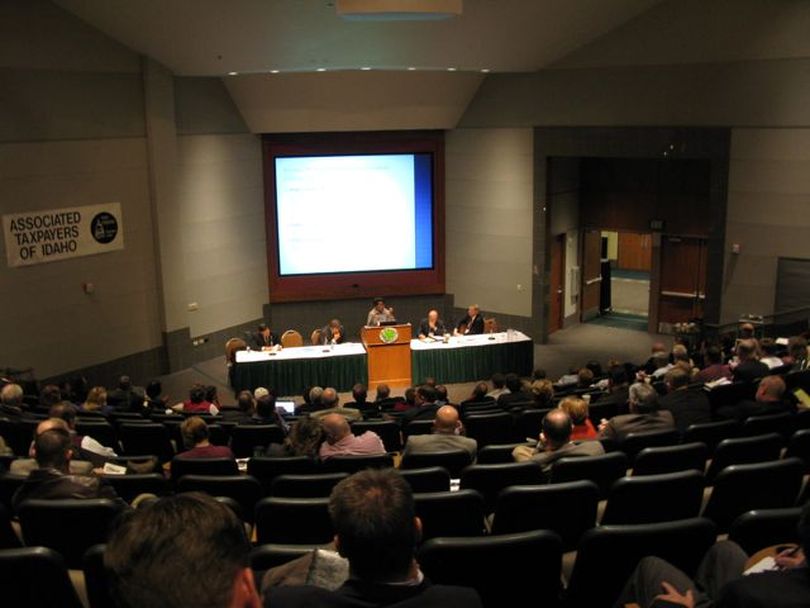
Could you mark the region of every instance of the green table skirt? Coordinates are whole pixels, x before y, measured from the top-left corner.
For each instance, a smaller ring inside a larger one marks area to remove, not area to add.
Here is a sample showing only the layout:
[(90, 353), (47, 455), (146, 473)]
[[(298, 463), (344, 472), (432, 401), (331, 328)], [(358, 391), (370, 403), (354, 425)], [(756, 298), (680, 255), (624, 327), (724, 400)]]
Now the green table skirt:
[(412, 350), (412, 375), (414, 383), (420, 383), (427, 377), (434, 377), (438, 383), (445, 384), (488, 379), (494, 373), (499, 372), (506, 373), (513, 372), (525, 377), (532, 374), (534, 350), (533, 342), (529, 340), (524, 341), (501, 343), (483, 346), (474, 346), (459, 348), (439, 348), (424, 350)]
[(260, 386), (275, 390), (278, 395), (300, 395), (305, 388), (313, 386), (333, 387), (340, 392), (351, 391), (354, 384), (359, 382), (367, 384), (367, 356), (363, 354), (311, 359), (299, 359), (235, 364), (232, 374), (232, 385), (235, 391), (248, 390), (252, 391)]

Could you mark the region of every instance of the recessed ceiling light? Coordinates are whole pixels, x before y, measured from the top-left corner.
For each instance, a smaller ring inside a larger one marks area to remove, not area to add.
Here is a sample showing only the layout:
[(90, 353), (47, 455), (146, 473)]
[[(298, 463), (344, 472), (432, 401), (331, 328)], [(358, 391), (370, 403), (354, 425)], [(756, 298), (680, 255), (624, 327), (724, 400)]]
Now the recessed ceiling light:
[(317, 68), (316, 71), (319, 72), (325, 72), (326, 70), (326, 68)]
[(279, 72), (279, 70), (277, 69), (274, 69), (270, 70), (270, 73), (273, 74), (278, 74)]
[(360, 70), (365, 71), (370, 71), (372, 68), (368, 66), (364, 66), (360, 68), (362, 69)]
[(232, 72), (228, 72), (229, 77), (230, 76), (234, 76), (238, 75), (238, 72), (234, 71), (230, 71)]
[(488, 68), (482, 68), (481, 71), (483, 73), (489, 73), (491, 70)]
[(416, 67), (410, 66), (406, 69), (409, 71), (415, 71), (416, 69)]
[(457, 71), (457, 68), (455, 67), (448, 67), (447, 70), (448, 71), (452, 72)]

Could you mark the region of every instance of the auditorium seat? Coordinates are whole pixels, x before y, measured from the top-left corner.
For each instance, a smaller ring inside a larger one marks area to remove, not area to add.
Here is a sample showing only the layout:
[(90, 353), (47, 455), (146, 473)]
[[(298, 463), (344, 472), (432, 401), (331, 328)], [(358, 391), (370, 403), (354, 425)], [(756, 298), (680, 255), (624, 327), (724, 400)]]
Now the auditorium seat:
[(418, 557), (420, 567), (433, 583), (471, 587), (478, 591), (484, 608), (494, 608), (521, 603), (537, 606), (552, 607), (560, 605), (560, 574), (562, 559), (562, 548), (560, 539), (555, 533), (548, 531), (532, 531), (498, 536), (461, 538), (436, 538), (426, 541), (419, 550)]
[(700, 513), (703, 498), (704, 482), (702, 473), (692, 470), (656, 475), (622, 477), (614, 483), (609, 493), (605, 510), (601, 520), (601, 525), (622, 524), (640, 524), (664, 522), (697, 517)]
[(204, 475), (184, 475), (177, 481), (177, 492), (202, 492), (214, 497), (230, 497), (238, 503), (245, 522), (252, 523), (256, 505), (262, 497), (262, 489), (259, 481), (249, 475), (241, 476), (226, 475), (222, 476)]
[(18, 513), (25, 544), (29, 546), (40, 545), (52, 548), (63, 556), (69, 568), (74, 569), (81, 568), (84, 552), (93, 545), (105, 542), (112, 523), (122, 508), (118, 502), (109, 499), (100, 498), (96, 499), (70, 499), (28, 500), (21, 504)]
[(399, 425), (393, 421), (359, 421), (351, 423), (352, 434), (359, 435), (367, 431), (372, 431), (379, 436), (388, 452), (398, 452), (402, 450), (402, 440)]
[(287, 563), (310, 553), (316, 549), (324, 546), (319, 544), (307, 545), (276, 544), (269, 543), (254, 547), (250, 554), (250, 564), (251, 568), (257, 576), (256, 581), (260, 584), (262, 573), (267, 570)]
[(320, 328), (316, 328), (311, 332), (310, 337), (310, 345), (318, 345), (321, 343), (322, 335), (322, 331)]
[(433, 420), (413, 420), (404, 425), (402, 429), (403, 439), (403, 445), (407, 443), (407, 436), (416, 435), (431, 434), (433, 427)]
[(741, 436), (754, 436), (772, 433), (778, 433), (786, 443), (794, 431), (794, 415), (786, 412), (782, 413), (748, 417), (743, 423), (741, 431)]
[(642, 450), (636, 455), (633, 465), (632, 476), (652, 475), (691, 470), (695, 470), (704, 473), (708, 456), (708, 449), (705, 444), (699, 442), (671, 446), (659, 447), (649, 447)]
[(112, 448), (115, 452), (119, 452), (120, 449), (114, 427), (104, 420), (98, 421), (93, 421), (78, 419), (76, 422), (76, 431), (79, 436), (88, 436), (94, 439), (104, 446)]
[(525, 442), (528, 440), (536, 441), (539, 437), (543, 419), (550, 409), (535, 409), (525, 409), (518, 414), (514, 423), (513, 440), (519, 442)]
[(269, 497), (261, 500), (256, 504), (255, 519), (257, 544), (275, 543), (288, 544), (326, 544), (332, 542), (334, 534), (328, 511), (329, 498), (293, 498)]
[(334, 486), (349, 475), (346, 472), (335, 473), (302, 475), (284, 475), (276, 477), (271, 484), (270, 495), (272, 496), (302, 498), (312, 498), (329, 497)]
[(516, 485), (533, 485), (546, 483), (541, 467), (533, 461), (519, 463), (470, 465), (461, 472), (460, 488), (478, 490), (484, 498), (486, 513), (490, 513), (494, 511), (499, 492), (506, 487)]
[(88, 600), (91, 608), (114, 608), (115, 604), (111, 595), (109, 588), (108, 575), (103, 563), (103, 558), (105, 549), (105, 545), (100, 544), (90, 547), (85, 553), (83, 559), (83, 566), (85, 585)]
[(398, 473), (410, 484), (413, 493), (442, 492), (450, 490), (450, 474), (447, 469), (437, 466), (412, 469), (400, 469)]
[(465, 450), (448, 450), (425, 453), (408, 453), (403, 457), (400, 465), (400, 469), (410, 469), (430, 467), (442, 467), (446, 469), (452, 478), (457, 478), (461, 476), (461, 471), (472, 463), (472, 459), (470, 453)]
[(548, 485), (510, 486), (501, 491), (497, 500), (492, 528), (492, 534), (496, 535), (542, 529), (552, 530), (560, 536), (565, 551), (574, 550), (583, 533), (596, 525), (599, 489), (593, 482), (584, 480)]
[(449, 491), (414, 494), (416, 514), (421, 520), (423, 525), (422, 538), (426, 539), (441, 536), (475, 536), (484, 534), (484, 501), (480, 493), (474, 490), (462, 490), (453, 492)]
[(239, 474), (238, 466), (235, 460), (231, 458), (188, 458), (181, 455), (173, 457), (170, 468), (171, 480), (176, 483), (180, 478), (186, 475), (213, 475), (217, 476), (228, 475), (233, 475), (235, 476)]
[(731, 465), (720, 471), (714, 481), (712, 493), (702, 515), (714, 521), (720, 532), (725, 532), (736, 517), (748, 511), (756, 509), (787, 508), (795, 505), (802, 486), (804, 467), (803, 462), (795, 458), (750, 464)]
[(302, 335), (298, 331), (290, 329), (284, 332), (281, 337), (280, 341), (282, 347), (286, 348), (293, 347), (302, 347), (304, 343)]
[[(514, 462), (512, 453), (515, 448), (521, 445), (528, 445), (524, 442), (520, 443), (514, 443), (485, 446), (478, 450), (478, 454), (476, 462), (479, 464), (490, 464), (509, 463)], [(529, 446), (534, 448), (534, 443)]]
[(727, 466), (739, 464), (746, 464), (776, 460), (780, 457), (783, 441), (781, 436), (775, 433), (771, 433), (766, 435), (722, 440), (718, 445), (706, 475), (707, 484), (711, 485), (718, 474)]
[(367, 469), (372, 468), (376, 469), (393, 467), (393, 457), (389, 454), (382, 454), (378, 455), (346, 456), (332, 457), (321, 464), (325, 472), (343, 472), (351, 474)]
[(314, 460), (305, 456), (273, 457), (261, 456), (248, 459), (247, 473), (258, 479), (262, 485), (264, 495), (268, 496), (274, 479), (278, 476), (288, 474), (294, 475), (307, 474), (314, 474), (320, 471)]
[(41, 546), (0, 550), (0, 597), (6, 606), (54, 608), (83, 608), (69, 577), (64, 559), (57, 551)]
[(17, 489), (23, 484), (27, 477), (22, 475), (17, 475), (9, 473), (0, 474), (0, 503), (11, 512), (12, 510), (12, 498)]
[[(119, 456), (112, 459), (113, 463), (127, 468), (131, 465), (139, 467), (139, 472), (147, 473), (148, 472), (158, 472), (162, 474), (163, 472), (158, 456), (153, 454), (142, 454), (144, 455), (132, 456)], [(150, 470), (144, 470), (148, 468)]]
[(463, 421), (467, 436), (477, 440), (479, 448), (492, 444), (498, 444), (511, 443), (513, 436), (513, 420), (511, 414), (504, 412), (493, 414), (480, 414), (467, 416)]
[(621, 525), (596, 527), (585, 533), (579, 545), (575, 562), (566, 593), (567, 606), (595, 608), (611, 608), (640, 560), (647, 556), (657, 556), (671, 563), (689, 576), (693, 576), (706, 551), (714, 544), (717, 532), (713, 523), (703, 517), (672, 522), (636, 525)]
[(805, 464), (805, 471), (810, 473), (810, 429), (803, 429), (795, 432), (791, 437), (788, 443), (787, 449), (785, 453), (785, 457), (796, 457), (801, 459)]
[(672, 446), (680, 443), (680, 436), (677, 430), (666, 430), (640, 433), (630, 433), (619, 443), (619, 447), (628, 457), (632, 461), (639, 452), (645, 448), (652, 447)]
[(499, 330), (497, 321), (495, 317), (484, 318), (484, 333), (486, 334), (497, 333)]
[(612, 401), (604, 403), (600, 403), (598, 400), (595, 402), (591, 402), (588, 407), (588, 411), (589, 419), (597, 429), (602, 419), (608, 420), (619, 414), (618, 413), (618, 404)]
[(124, 422), (118, 426), (118, 437), (121, 443), (124, 455), (134, 456), (139, 455), (156, 454), (161, 463), (170, 462), (176, 452), (172, 446), (167, 428), (163, 424), (147, 422), (139, 423)]
[(740, 545), (747, 554), (751, 555), (767, 547), (791, 543), (799, 544), (798, 531), (798, 525), (802, 509), (798, 507), (776, 509), (759, 509), (746, 512), (738, 516), (730, 526), (728, 538)]
[[(12, 527), (11, 511), (0, 503), (0, 549), (6, 549), (17, 548), (21, 546), (20, 542)], [(2, 596), (2, 592), (0, 592), (0, 596)]]
[(725, 421), (720, 421), (690, 425), (684, 433), (683, 442), (686, 443), (703, 442), (707, 447), (710, 455), (714, 454), (717, 447), (722, 440), (738, 437), (740, 430), (740, 425), (736, 421), (729, 420)]
[(733, 406), (743, 401), (754, 401), (758, 385), (758, 382), (735, 382), (731, 384), (721, 385), (713, 388), (707, 392), (712, 412), (716, 412), (718, 408), (729, 406)]
[(627, 456), (622, 452), (613, 452), (605, 455), (584, 457), (568, 457), (559, 459), (551, 468), (551, 483), (557, 483), (582, 480), (590, 480), (598, 486), (600, 491), (600, 499), (606, 498), (614, 482), (618, 479), (625, 476), (628, 466)]
[(271, 443), (282, 443), (284, 439), (284, 431), (277, 425), (265, 425), (241, 424), (232, 428), (231, 433), (231, 449), (236, 458), (248, 458), (253, 456), (257, 447), (263, 450)]
[(171, 489), (170, 483), (162, 474), (156, 473), (142, 474), (106, 475), (103, 478), (105, 483), (109, 484), (124, 501), (130, 503), (138, 496), (144, 494), (153, 494), (157, 496), (164, 496), (170, 493)]

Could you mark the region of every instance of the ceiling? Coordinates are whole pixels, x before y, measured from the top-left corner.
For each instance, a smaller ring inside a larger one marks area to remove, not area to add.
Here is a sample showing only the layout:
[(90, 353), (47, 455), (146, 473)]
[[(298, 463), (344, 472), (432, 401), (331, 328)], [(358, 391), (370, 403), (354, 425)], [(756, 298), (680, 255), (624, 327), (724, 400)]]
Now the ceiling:
[(181, 76), (223, 76), (232, 72), (257, 74), (277, 70), (284, 72), (370, 68), (386, 70), (455, 68), (460, 71), (527, 72), (543, 68), (653, 7), (659, 0), (464, 0), (463, 16), (439, 21), (349, 21), (337, 16), (333, 0), (54, 0), (59, 5), (135, 51), (150, 56)]

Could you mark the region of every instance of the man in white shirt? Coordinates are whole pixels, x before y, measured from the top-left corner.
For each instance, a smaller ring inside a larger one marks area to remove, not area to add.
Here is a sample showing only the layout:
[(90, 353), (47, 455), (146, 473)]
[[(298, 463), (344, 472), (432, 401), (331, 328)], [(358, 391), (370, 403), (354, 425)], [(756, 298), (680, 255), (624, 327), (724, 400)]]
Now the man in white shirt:
[(378, 326), (385, 322), (391, 322), (396, 321), (393, 307), (387, 308), (383, 298), (379, 297), (373, 299), (373, 308), (368, 312), (366, 326)]

